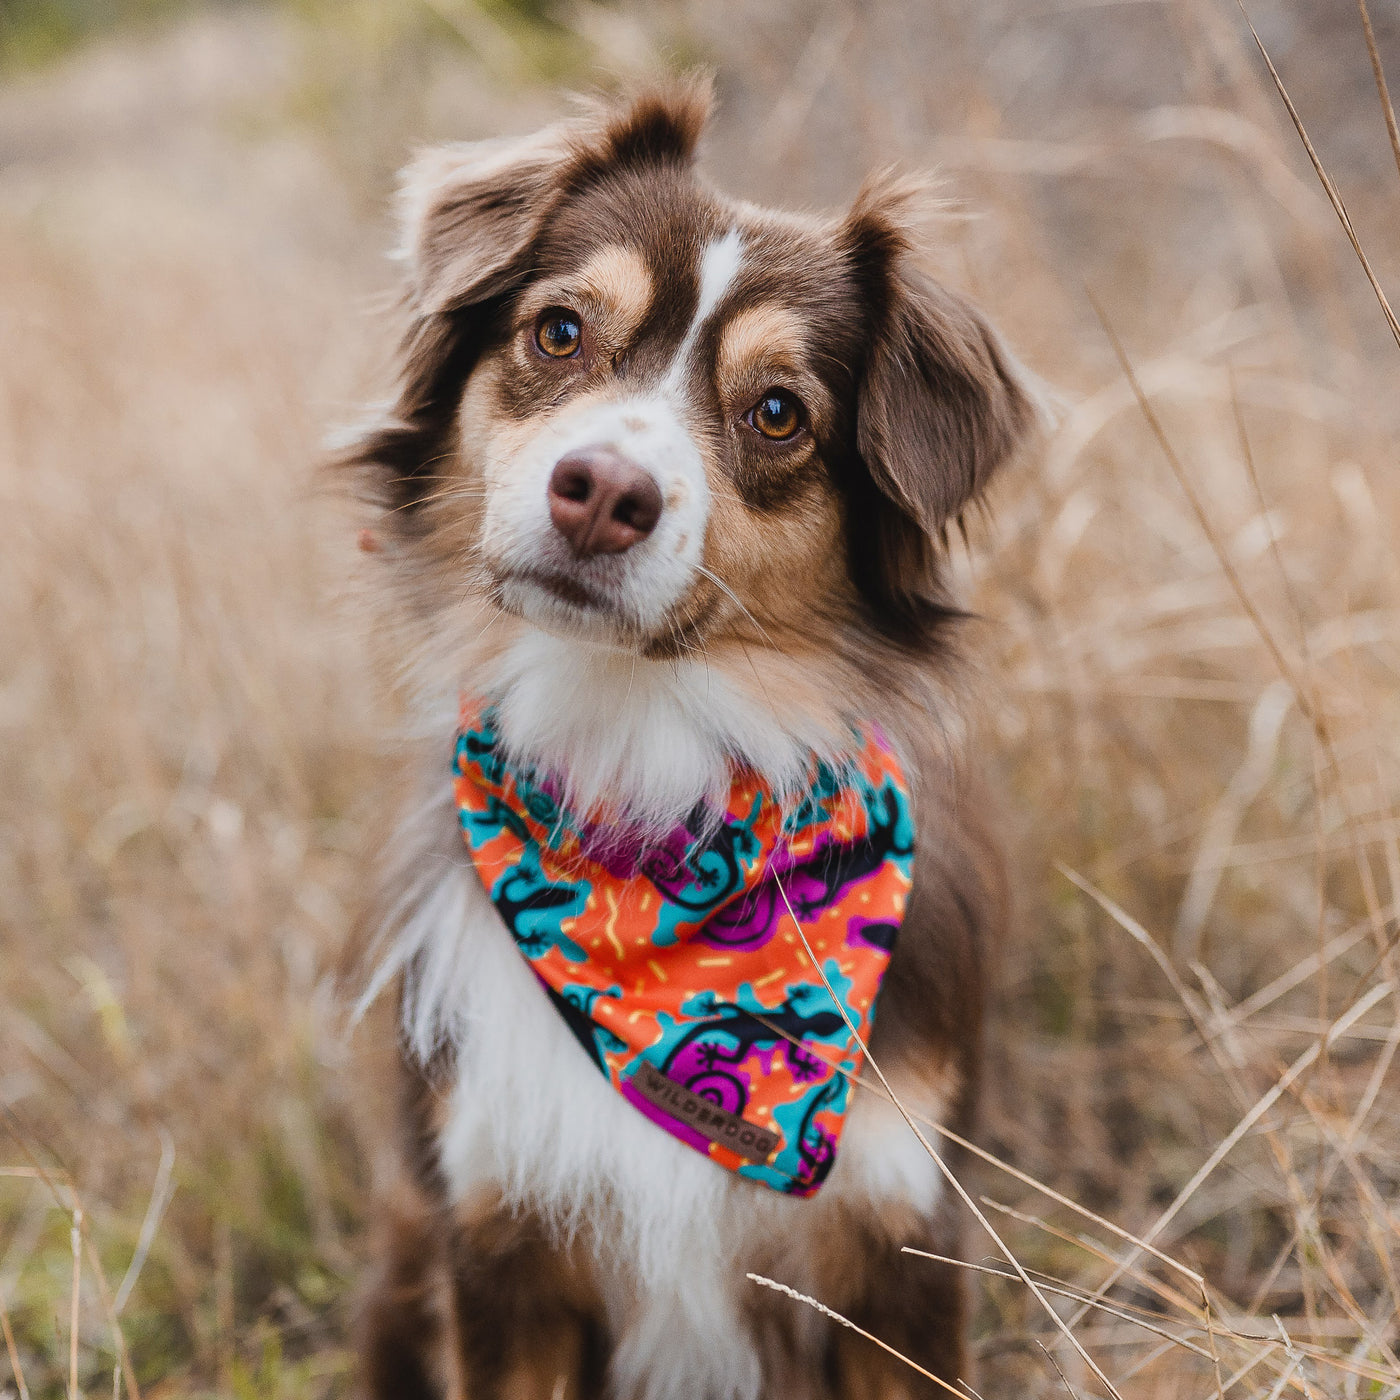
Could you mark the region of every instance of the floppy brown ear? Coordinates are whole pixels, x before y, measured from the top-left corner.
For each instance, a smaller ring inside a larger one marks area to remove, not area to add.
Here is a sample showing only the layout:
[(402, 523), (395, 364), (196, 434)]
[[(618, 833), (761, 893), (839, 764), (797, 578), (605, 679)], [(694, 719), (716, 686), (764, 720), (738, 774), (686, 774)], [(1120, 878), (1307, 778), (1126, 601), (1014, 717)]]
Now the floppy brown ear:
[(413, 507), (426, 496), (446, 446), (464, 385), (479, 355), (496, 306), (528, 279), (535, 240), (559, 200), (614, 171), (648, 165), (688, 165), (709, 107), (708, 85), (693, 80), (615, 104), (595, 104), (580, 116), (527, 137), (450, 145), (428, 151), (406, 168), (399, 199), (402, 233), (399, 256), (406, 266), (410, 319), (403, 343), (399, 391), (391, 408), (345, 446), (336, 460), (358, 470), (368, 496), (392, 509), (395, 528), (411, 531)]
[(556, 126), (526, 138), (465, 143), (437, 148), (420, 155), (402, 174), (400, 196), (401, 241), (397, 256), (405, 264), (408, 322), (401, 345), (398, 391), (393, 401), (341, 444), (333, 465), (350, 469), (362, 496), (387, 510), (391, 534), (413, 533), (417, 506), (430, 494), (448, 446), (458, 402), (489, 330), (492, 307), (525, 277), (531, 247), (570, 154), (565, 129)]
[(564, 128), (553, 126), (526, 138), (473, 142), (435, 148), (420, 155), (401, 175), (400, 208), (402, 239), (399, 256), (407, 264), (410, 302), (417, 317), (441, 315), (502, 293), (515, 278), (553, 194), (569, 150)]
[(982, 492), (995, 470), (1013, 453), (1033, 420), (1032, 407), (991, 327), (968, 302), (917, 274), (906, 271), (897, 276), (883, 327), (876, 335), (859, 398), (858, 447), (877, 484), (928, 534), (936, 534)]
[(842, 230), (871, 319), (869, 347), (857, 391), (856, 442), (875, 497), (867, 502), (874, 517), (863, 522), (870, 539), (854, 550), (863, 586), (897, 621), (917, 631), (920, 610), (937, 610), (937, 548), (946, 530), (983, 491), (993, 474), (1018, 448), (1037, 420), (1037, 410), (994, 330), (972, 305), (915, 267), (909, 222), (923, 190), (884, 178), (863, 190)]
[(420, 314), (448, 311), (499, 294), (519, 275), (523, 259), (543, 217), (557, 198), (621, 168), (690, 164), (711, 105), (709, 81), (699, 76), (661, 89), (644, 91), (621, 103), (593, 102), (577, 117), (524, 138), (468, 143), (431, 149), (406, 168), (401, 181), (402, 255), (409, 264), (411, 285)]

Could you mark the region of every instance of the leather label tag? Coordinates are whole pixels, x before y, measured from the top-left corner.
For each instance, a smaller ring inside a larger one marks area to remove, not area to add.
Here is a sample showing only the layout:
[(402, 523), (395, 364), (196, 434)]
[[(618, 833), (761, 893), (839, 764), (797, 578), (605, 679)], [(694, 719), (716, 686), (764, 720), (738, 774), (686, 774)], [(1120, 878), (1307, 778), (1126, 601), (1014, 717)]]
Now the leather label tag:
[(648, 1062), (643, 1061), (630, 1080), (643, 1098), (675, 1120), (691, 1128), (706, 1138), (730, 1149), (748, 1161), (764, 1163), (780, 1145), (780, 1135), (723, 1109), (668, 1078)]

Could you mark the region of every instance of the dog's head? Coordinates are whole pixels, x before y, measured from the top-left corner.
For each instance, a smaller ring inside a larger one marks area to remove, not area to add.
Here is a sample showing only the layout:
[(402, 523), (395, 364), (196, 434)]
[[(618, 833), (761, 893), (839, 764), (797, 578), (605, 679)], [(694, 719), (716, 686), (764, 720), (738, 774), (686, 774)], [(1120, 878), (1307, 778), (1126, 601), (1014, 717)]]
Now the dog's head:
[(352, 454), (376, 478), (390, 544), (443, 571), (442, 607), (470, 591), (549, 633), (587, 638), (646, 657), (669, 657), (734, 636), (750, 641), (856, 630), (894, 647), (923, 648), (946, 611), (938, 581), (940, 540), (1019, 442), (1034, 414), (998, 339), (973, 307), (917, 270), (911, 253), (917, 189), (887, 177), (870, 183), (843, 217), (816, 218), (777, 213), (722, 198), (697, 179), (691, 162), (707, 104), (698, 88), (684, 88), (592, 114), (527, 138), (434, 149), (407, 171), (403, 210), (412, 320), (398, 402)]

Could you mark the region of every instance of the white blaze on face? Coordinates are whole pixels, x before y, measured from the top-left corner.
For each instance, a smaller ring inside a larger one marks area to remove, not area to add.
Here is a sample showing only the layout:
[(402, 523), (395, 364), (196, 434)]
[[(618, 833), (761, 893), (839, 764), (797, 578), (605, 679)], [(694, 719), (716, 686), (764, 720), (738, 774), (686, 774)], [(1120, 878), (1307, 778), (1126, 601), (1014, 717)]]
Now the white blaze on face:
[[(699, 336), (738, 275), (743, 259), (743, 239), (736, 229), (705, 245), (700, 256), (698, 306), (662, 382), (648, 393), (619, 398), (587, 395), (551, 415), (528, 441), (507, 450), (487, 439), (483, 453), (487, 495), (482, 544), (494, 568), (505, 577), (505, 605), (541, 625), (609, 641), (620, 622), (648, 634), (687, 591), (702, 555), (710, 499), (704, 463), (690, 425), (684, 393)], [(653, 476), (662, 493), (663, 511), (652, 533), (623, 553), (580, 560), (551, 524), (547, 484), (559, 459), (571, 452), (605, 444)], [(563, 601), (538, 579), (541, 574), (566, 578), (585, 588), (602, 606), (588, 610)]]
[(704, 326), (737, 276), (742, 262), (743, 252), (742, 238), (738, 231), (732, 229), (721, 238), (710, 242), (703, 249), (700, 264), (699, 291), (696, 312), (679, 348), (663, 385), (663, 392), (674, 394), (683, 386), (695, 345)]

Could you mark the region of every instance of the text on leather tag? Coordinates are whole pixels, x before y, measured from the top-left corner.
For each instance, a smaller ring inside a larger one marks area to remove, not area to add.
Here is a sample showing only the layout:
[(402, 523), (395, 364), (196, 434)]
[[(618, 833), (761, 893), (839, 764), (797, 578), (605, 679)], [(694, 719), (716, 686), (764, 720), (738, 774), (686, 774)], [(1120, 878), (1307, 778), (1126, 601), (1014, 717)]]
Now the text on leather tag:
[(665, 1076), (648, 1062), (643, 1061), (632, 1077), (631, 1083), (646, 1100), (679, 1122), (689, 1126), (706, 1138), (727, 1147), (750, 1162), (765, 1162), (781, 1143), (778, 1135), (719, 1107)]

